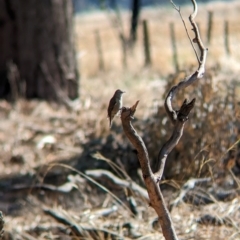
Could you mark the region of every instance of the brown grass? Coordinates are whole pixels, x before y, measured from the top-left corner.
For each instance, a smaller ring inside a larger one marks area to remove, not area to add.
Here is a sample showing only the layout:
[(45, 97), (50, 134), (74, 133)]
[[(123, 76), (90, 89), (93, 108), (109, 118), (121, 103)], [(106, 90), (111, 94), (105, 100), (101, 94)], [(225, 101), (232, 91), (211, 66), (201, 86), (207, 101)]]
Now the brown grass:
[[(79, 52), (81, 73), (83, 78), (96, 75), (98, 72), (98, 58), (96, 48), (94, 30), (99, 30), (101, 38), (105, 65), (107, 71), (114, 71), (118, 76), (122, 70), (122, 61), (121, 44), (118, 37), (118, 29), (113, 27), (107, 13), (103, 13), (83, 15), (76, 18), (77, 51)], [(170, 38), (169, 23), (174, 22), (176, 33), (177, 47), (179, 55), (180, 68), (184, 70), (188, 66), (196, 63), (194, 54), (177, 12), (170, 7), (162, 9), (144, 9), (141, 14), (141, 19), (147, 19), (149, 23), (151, 49), (153, 66), (152, 71), (157, 72), (163, 75), (173, 72), (172, 53)], [(213, 24), (212, 41), (209, 50), (208, 64), (223, 64), (225, 57), (223, 29), (225, 20), (229, 20), (230, 30), (230, 46), (234, 61), (228, 66), (239, 69), (239, 65), (236, 61), (240, 59), (239, 48), (240, 29), (238, 16), (240, 5), (237, 1), (228, 3), (218, 3), (203, 5), (199, 7), (199, 12), (197, 19), (202, 35), (203, 41), (206, 42), (207, 22), (207, 17), (208, 11), (214, 11)], [(129, 55), (128, 64), (128, 69), (132, 72), (139, 72), (139, 69), (142, 69), (144, 62), (144, 56), (142, 34), (142, 27), (140, 23), (138, 34), (138, 40), (132, 57)], [(127, 37), (128, 33), (130, 15), (126, 12), (122, 13), (123, 25)], [(188, 17), (192, 10), (192, 7), (184, 7), (181, 12), (188, 26)]]

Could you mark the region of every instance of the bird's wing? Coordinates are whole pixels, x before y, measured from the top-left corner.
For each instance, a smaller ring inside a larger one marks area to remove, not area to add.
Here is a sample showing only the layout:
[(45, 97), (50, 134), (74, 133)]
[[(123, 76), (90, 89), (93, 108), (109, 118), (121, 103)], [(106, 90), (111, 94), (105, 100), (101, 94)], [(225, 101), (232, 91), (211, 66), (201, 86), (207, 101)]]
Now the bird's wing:
[(115, 98), (111, 98), (110, 103), (109, 101), (108, 112), (108, 117), (111, 118), (111, 113), (116, 103), (116, 102)]

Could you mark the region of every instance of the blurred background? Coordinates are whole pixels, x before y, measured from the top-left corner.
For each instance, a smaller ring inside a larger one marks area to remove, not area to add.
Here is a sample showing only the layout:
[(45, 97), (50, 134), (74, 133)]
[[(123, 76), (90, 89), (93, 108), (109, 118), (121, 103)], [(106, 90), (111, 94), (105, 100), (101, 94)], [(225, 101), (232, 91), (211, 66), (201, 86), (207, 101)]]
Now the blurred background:
[[(146, 196), (127, 184), (133, 183), (145, 188), (136, 152), (122, 131), (121, 121), (119, 117), (114, 118), (111, 130), (107, 116), (107, 106), (116, 89), (124, 90), (123, 105), (129, 107), (140, 99), (132, 124), (143, 139), (149, 152), (151, 166), (155, 163), (160, 149), (171, 136), (173, 127), (166, 114), (164, 107), (164, 100), (170, 88), (198, 69), (198, 62), (178, 11), (166, 0), (96, 0), (92, 1), (82, 0), (28, 0), (8, 1), (0, 0), (0, 157), (0, 207), (5, 221), (3, 239), (159, 239), (159, 228), (155, 226), (155, 213), (148, 206)], [(161, 187), (179, 236), (185, 239), (239, 239), (239, 204), (240, 148), (239, 139), (240, 129), (239, 114), (240, 28), (240, 1), (198, 1), (198, 12), (196, 20), (203, 43), (208, 49), (205, 76), (195, 84), (179, 92), (173, 102), (174, 109), (179, 109), (184, 99), (196, 98), (196, 104), (186, 124), (182, 138), (176, 147), (168, 156)], [(194, 37), (188, 18), (193, 9), (190, 0), (176, 0), (191, 39)]]

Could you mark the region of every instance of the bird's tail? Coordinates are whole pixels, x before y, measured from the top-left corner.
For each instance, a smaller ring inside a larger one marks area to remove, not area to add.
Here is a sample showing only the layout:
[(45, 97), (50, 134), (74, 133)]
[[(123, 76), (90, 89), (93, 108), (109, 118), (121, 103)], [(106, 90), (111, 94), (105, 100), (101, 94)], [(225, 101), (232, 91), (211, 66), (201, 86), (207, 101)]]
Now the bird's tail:
[(109, 118), (109, 128), (111, 128), (112, 124), (112, 120), (110, 116)]

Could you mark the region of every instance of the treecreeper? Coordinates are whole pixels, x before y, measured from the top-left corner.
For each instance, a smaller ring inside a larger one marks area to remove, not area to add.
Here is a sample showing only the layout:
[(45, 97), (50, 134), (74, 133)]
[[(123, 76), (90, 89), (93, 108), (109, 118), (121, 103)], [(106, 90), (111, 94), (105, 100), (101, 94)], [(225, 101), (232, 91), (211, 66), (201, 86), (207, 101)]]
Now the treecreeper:
[(112, 122), (113, 118), (121, 112), (122, 104), (122, 96), (124, 92), (125, 94), (125, 92), (119, 89), (117, 90), (116, 90), (113, 96), (110, 100), (108, 108), (108, 116), (110, 123), (110, 129), (112, 125)]

